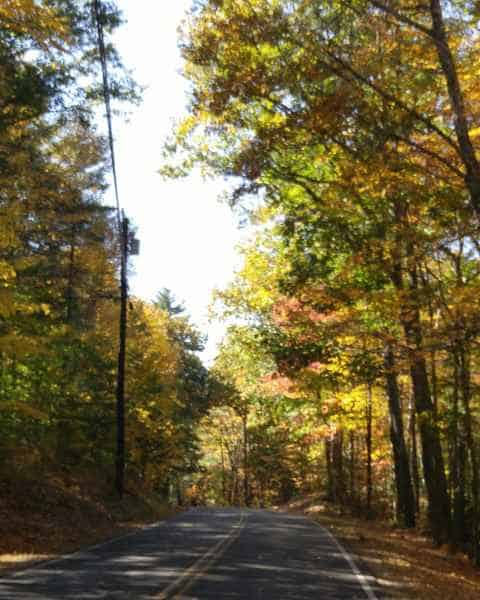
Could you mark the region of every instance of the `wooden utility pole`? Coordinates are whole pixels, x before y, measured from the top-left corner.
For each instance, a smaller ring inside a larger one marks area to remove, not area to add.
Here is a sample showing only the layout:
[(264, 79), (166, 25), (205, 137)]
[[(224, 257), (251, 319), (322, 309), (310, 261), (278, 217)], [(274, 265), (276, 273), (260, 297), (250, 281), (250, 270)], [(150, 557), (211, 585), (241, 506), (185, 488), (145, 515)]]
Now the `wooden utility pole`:
[(109, 78), (108, 73), (108, 63), (104, 35), (105, 9), (100, 0), (93, 0), (93, 12), (95, 24), (97, 29), (99, 58), (102, 69), (103, 91), (108, 131), (108, 136), (116, 206), (116, 218), (120, 243), (120, 300), (119, 345), (116, 396), (116, 447), (115, 470), (115, 487), (119, 497), (123, 498), (124, 486), (125, 458), (125, 376), (128, 292), (128, 255), (139, 255), (139, 242), (129, 231), (129, 221), (121, 210), (115, 154)]
[(125, 458), (125, 376), (127, 321), (128, 285), (127, 274), (129, 231), (129, 220), (122, 214), (120, 245), (121, 245), (120, 300), (119, 344), (117, 378), (116, 397), (116, 475), (115, 486), (119, 497), (123, 498), (124, 486)]
[(245, 407), (241, 415), (242, 419), (243, 437), (243, 451), (244, 487), (244, 502), (247, 507), (250, 505), (250, 496), (249, 473), (249, 467), (248, 444), (248, 409), (249, 408)]

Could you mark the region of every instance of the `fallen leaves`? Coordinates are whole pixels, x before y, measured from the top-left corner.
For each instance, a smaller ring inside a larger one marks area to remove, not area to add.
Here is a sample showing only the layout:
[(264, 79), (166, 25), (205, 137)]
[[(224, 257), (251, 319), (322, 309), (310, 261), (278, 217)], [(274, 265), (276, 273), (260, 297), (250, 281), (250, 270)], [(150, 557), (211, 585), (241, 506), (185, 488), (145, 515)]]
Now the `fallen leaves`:
[(374, 574), (378, 582), (385, 590), (386, 598), (401, 600), (459, 600), (477, 600), (480, 596), (480, 572), (471, 565), (467, 556), (460, 554), (451, 555), (445, 547), (437, 549), (433, 547), (430, 541), (417, 530), (412, 531), (393, 528), (390, 524), (377, 521), (369, 521), (341, 513), (337, 507), (311, 496), (289, 504), (285, 510), (307, 514), (332, 530), (355, 556)]

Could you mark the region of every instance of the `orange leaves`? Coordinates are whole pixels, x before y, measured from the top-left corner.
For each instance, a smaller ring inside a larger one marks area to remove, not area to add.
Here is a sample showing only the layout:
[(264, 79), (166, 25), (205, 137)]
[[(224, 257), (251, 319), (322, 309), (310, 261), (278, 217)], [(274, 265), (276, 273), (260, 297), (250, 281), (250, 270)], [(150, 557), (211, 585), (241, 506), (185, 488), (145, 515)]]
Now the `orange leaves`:
[[(336, 311), (337, 301), (327, 290), (325, 286), (319, 286), (305, 292), (305, 294), (298, 297), (282, 297), (277, 300), (272, 308), (272, 319), (278, 326), (286, 328), (309, 324), (314, 325), (338, 323), (341, 319), (341, 313)], [(323, 310), (316, 309), (316, 306), (324, 306)]]
[(263, 387), (265, 392), (269, 394), (288, 395), (294, 394), (298, 391), (296, 382), (288, 377), (278, 372), (274, 372), (264, 377), (259, 380), (264, 383)]

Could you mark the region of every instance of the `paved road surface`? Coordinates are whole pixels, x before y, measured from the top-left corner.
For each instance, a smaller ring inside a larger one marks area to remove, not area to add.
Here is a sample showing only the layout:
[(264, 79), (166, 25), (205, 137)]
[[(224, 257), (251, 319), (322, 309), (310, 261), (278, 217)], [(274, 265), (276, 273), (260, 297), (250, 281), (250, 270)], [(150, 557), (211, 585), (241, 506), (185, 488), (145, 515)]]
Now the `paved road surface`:
[(361, 573), (326, 530), (306, 518), (260, 510), (222, 509), (193, 509), (159, 525), (59, 560), (53, 561), (0, 579), (0, 600), (69, 600), (73, 599), (146, 600), (187, 599), (230, 600), (311, 600), (373, 600), (382, 597), (372, 578)]

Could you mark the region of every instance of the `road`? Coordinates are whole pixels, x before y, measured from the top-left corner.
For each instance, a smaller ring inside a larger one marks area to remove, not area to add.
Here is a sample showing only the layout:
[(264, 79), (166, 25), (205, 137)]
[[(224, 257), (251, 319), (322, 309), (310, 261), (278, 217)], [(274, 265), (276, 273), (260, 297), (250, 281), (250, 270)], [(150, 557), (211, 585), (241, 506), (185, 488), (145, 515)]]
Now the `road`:
[(352, 560), (325, 529), (304, 517), (262, 510), (222, 509), (193, 509), (163, 523), (57, 560), (48, 562), (0, 579), (0, 600), (63, 600), (78, 599), (141, 600), (192, 599), (311, 600), (370, 600), (381, 599), (380, 591), (376, 589), (374, 579), (361, 573)]

